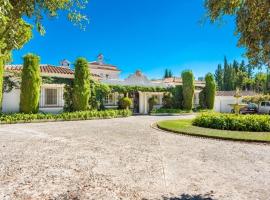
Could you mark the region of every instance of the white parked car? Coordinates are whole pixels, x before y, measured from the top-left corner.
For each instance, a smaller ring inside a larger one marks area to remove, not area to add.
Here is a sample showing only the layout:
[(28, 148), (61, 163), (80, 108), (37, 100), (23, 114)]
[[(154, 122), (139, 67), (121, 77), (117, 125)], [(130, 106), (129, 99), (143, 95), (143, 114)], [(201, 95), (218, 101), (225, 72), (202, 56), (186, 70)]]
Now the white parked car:
[(262, 101), (261, 103), (260, 101), (258, 108), (258, 112), (264, 114), (270, 114), (270, 101)]

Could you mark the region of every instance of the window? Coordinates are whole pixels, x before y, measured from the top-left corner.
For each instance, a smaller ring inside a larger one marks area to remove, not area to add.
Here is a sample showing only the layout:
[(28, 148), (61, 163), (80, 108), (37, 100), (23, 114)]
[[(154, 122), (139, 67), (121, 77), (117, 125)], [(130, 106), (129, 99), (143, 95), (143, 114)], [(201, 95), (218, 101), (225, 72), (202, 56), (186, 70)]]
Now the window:
[(261, 106), (265, 106), (266, 104), (266, 102), (261, 102)]
[(107, 95), (105, 98), (105, 102), (104, 103), (108, 105), (111, 104), (113, 104), (113, 95), (111, 94)]
[(48, 106), (56, 106), (57, 104), (57, 89), (46, 88), (45, 91), (45, 105)]

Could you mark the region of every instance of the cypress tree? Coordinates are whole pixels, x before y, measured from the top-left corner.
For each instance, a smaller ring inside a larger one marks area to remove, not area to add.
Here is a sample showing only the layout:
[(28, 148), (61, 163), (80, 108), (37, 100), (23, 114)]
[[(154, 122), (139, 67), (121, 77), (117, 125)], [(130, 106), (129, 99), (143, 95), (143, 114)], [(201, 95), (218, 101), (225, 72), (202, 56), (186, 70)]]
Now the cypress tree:
[(4, 69), (4, 62), (3, 58), (0, 57), (0, 113), (2, 110), (2, 106), (3, 92), (3, 83)]
[(192, 71), (188, 70), (184, 70), (181, 75), (183, 84), (183, 108), (187, 110), (191, 110), (193, 106), (194, 93), (195, 89), (194, 82), (194, 77)]
[(217, 84), (218, 90), (222, 91), (223, 89), (223, 75), (224, 77), (223, 72), (223, 70), (221, 65), (219, 64), (217, 69), (215, 73), (215, 79)]
[(226, 56), (224, 59), (224, 72), (223, 76), (224, 74), (223, 83), (223, 89), (226, 91), (230, 90), (230, 80), (231, 82), (230, 77), (230, 67), (228, 63)]
[(84, 58), (78, 58), (75, 63), (75, 67), (74, 84), (73, 96), (74, 108), (75, 111), (83, 111), (88, 109), (89, 108), (90, 88), (90, 72), (88, 64), (88, 61)]
[(39, 65), (40, 59), (39, 57), (33, 54), (26, 54), (28, 55), (24, 56), (24, 61), (21, 78), (22, 80), (21, 84), (20, 105), (20, 111), (24, 113), (37, 113), (39, 104), (40, 92), (41, 80), (40, 73), (40, 69)]
[(213, 109), (214, 107), (215, 98), (216, 88), (216, 84), (214, 78), (214, 76), (210, 73), (208, 73), (205, 78), (206, 85), (205, 88), (205, 103), (207, 108), (209, 109)]
[(168, 78), (169, 77), (169, 73), (168, 69), (165, 69), (165, 71), (164, 78)]

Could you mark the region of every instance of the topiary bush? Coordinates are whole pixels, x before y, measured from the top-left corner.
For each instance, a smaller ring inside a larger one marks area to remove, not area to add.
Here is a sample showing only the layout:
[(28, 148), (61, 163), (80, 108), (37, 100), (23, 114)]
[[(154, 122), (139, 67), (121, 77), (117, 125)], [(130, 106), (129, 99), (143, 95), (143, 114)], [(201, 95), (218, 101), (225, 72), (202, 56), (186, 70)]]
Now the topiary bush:
[(214, 107), (215, 98), (216, 90), (216, 85), (214, 76), (210, 73), (208, 73), (205, 77), (205, 83), (206, 81), (205, 90), (205, 100), (206, 108), (209, 109), (213, 109)]
[(270, 130), (270, 116), (266, 115), (244, 115), (226, 114), (208, 113), (204, 113), (194, 119), (193, 124), (195, 126), (224, 130), (241, 131), (262, 132), (269, 132)]
[(27, 54), (24, 58), (24, 62), (21, 77), (21, 84), (20, 105), (20, 111), (24, 113), (37, 113), (38, 111), (39, 106), (40, 90), (41, 84), (40, 67), (39, 65), (40, 59), (39, 57), (33, 54)]
[(88, 61), (84, 58), (78, 58), (75, 63), (75, 67), (73, 95), (73, 107), (74, 111), (84, 111), (89, 109), (90, 88), (90, 72), (88, 64)]
[(124, 97), (119, 100), (119, 105), (120, 109), (127, 109), (127, 110), (131, 107), (132, 103), (132, 100), (128, 97)]
[(192, 71), (188, 70), (184, 70), (181, 75), (183, 84), (183, 109), (187, 110), (191, 110), (193, 106), (194, 92), (195, 92), (194, 77)]

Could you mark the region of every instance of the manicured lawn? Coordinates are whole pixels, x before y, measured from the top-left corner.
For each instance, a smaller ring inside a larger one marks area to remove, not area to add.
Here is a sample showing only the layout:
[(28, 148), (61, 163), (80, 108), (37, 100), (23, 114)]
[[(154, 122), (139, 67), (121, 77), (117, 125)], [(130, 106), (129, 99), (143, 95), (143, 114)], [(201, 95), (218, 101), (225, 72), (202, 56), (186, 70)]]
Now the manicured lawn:
[(158, 127), (164, 130), (171, 131), (177, 133), (192, 135), (197, 136), (202, 136), (215, 138), (236, 140), (251, 141), (261, 141), (270, 142), (270, 132), (248, 132), (232, 131), (220, 130), (205, 128), (197, 127), (192, 125), (192, 120), (169, 120), (167, 121), (161, 121), (157, 123)]

